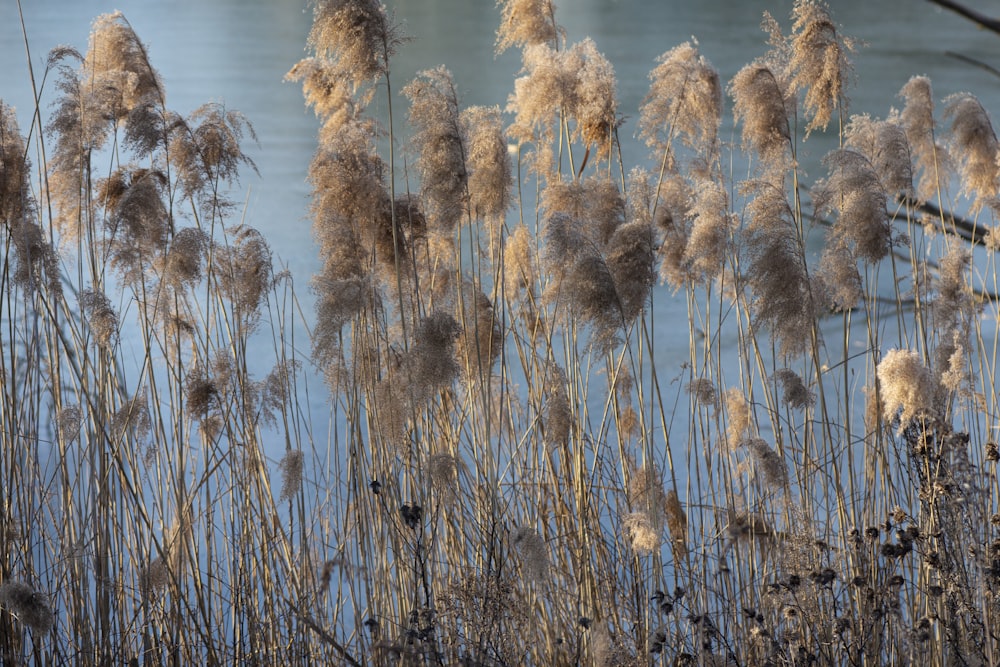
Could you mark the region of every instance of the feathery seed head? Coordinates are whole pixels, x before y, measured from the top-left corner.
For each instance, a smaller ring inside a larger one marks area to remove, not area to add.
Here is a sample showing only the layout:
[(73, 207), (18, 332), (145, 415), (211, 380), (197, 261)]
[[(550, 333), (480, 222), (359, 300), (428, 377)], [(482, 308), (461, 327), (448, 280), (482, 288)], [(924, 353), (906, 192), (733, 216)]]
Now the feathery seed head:
[(121, 12), (100, 15), (92, 25), (89, 47), (85, 59), (85, 69), (92, 79), (91, 84), (94, 88), (107, 87), (115, 88), (123, 105), (116, 111), (115, 116), (120, 117), (143, 102), (150, 102), (162, 106), (164, 98), (158, 74), (150, 66), (145, 48)]
[(34, 218), (34, 203), (30, 194), (29, 175), (31, 168), (25, 148), (24, 140), (18, 126), (14, 109), (0, 101), (0, 224), (10, 228)]
[(18, 580), (8, 579), (0, 585), (0, 607), (6, 608), (18, 618), (21, 623), (40, 635), (50, 632), (55, 622), (55, 617), (47, 598), (44, 594), (35, 590), (28, 584)]
[(404, 38), (398, 26), (394, 25), (384, 6), (375, 0), (315, 0), (313, 22), (307, 41), (308, 45), (318, 57), (334, 61), (340, 76), (347, 77), (356, 87), (389, 73), (389, 61)]
[(846, 102), (843, 89), (852, 68), (847, 54), (855, 49), (854, 41), (839, 34), (825, 3), (815, 0), (796, 0), (792, 14), (794, 20), (791, 37), (791, 57), (789, 66), (793, 74), (791, 82), (793, 90), (806, 90), (804, 105), (807, 112), (811, 117), (806, 129), (807, 133), (815, 129), (825, 129), (834, 110)]
[(263, 235), (257, 230), (248, 226), (240, 225), (226, 230), (231, 239), (228, 245), (216, 249), (216, 271), (222, 293), (232, 302), (238, 313), (246, 321), (254, 322), (272, 284), (273, 271), (271, 251)]
[(858, 151), (849, 148), (831, 151), (823, 160), (831, 173), (826, 180), (818, 182), (813, 190), (814, 205), (818, 215), (838, 211), (838, 218), (834, 227), (834, 234), (841, 239), (857, 257), (870, 263), (878, 262), (890, 252), (892, 244), (892, 232), (886, 206), (888, 198), (886, 191), (872, 162)]
[(86, 289), (80, 293), (80, 302), (81, 308), (87, 319), (93, 333), (95, 340), (100, 347), (110, 348), (116, 342), (119, 323), (118, 317), (108, 297), (102, 292)]
[(78, 437), (82, 422), (82, 412), (79, 406), (67, 406), (60, 411), (57, 422), (59, 438), (63, 445), (67, 445)]
[(696, 403), (716, 409), (720, 406), (720, 398), (713, 382), (706, 378), (697, 378), (687, 385), (687, 392), (692, 395)]
[(451, 73), (443, 67), (421, 72), (401, 91), (411, 102), (409, 121), (415, 130), (412, 142), (418, 153), (417, 168), (421, 177), (421, 193), (427, 216), (436, 228), (448, 233), (458, 223), (466, 209), (468, 178), (465, 162), (465, 148), (459, 115), (457, 95)]
[(460, 117), (467, 153), (466, 158), (468, 169), (469, 209), (473, 216), (479, 218), (503, 218), (509, 206), (512, 183), (511, 160), (503, 130), (499, 107), (483, 107), (475, 106), (464, 110)]
[(537, 531), (528, 527), (521, 526), (515, 529), (511, 537), (511, 542), (521, 556), (523, 570), (532, 581), (543, 582), (547, 580), (549, 572), (549, 560), (548, 551), (545, 541)]
[(555, 21), (555, 6), (551, 0), (498, 0), (497, 4), (503, 9), (500, 26), (497, 32), (496, 53), (500, 54), (513, 46), (529, 46), (538, 44), (553, 43), (562, 31)]
[(688, 524), (686, 516), (675, 489), (671, 489), (666, 493), (665, 506), (665, 512), (666, 522), (671, 541), (673, 553), (675, 561), (685, 560), (687, 553), (687, 530)]
[(282, 477), (282, 484), (279, 498), (279, 502), (292, 499), (298, 493), (301, 488), (303, 479), (304, 459), (304, 452), (300, 449), (288, 449), (285, 455), (279, 463), (279, 467)]
[(636, 511), (628, 514), (624, 517), (623, 526), (626, 535), (633, 549), (637, 554), (644, 555), (650, 554), (659, 549), (662, 539), (662, 526), (657, 527), (648, 513), (643, 511)]
[(750, 433), (753, 423), (750, 407), (742, 391), (734, 386), (724, 392), (723, 401), (728, 424), (726, 435), (730, 448), (735, 449)]
[(693, 221), (684, 252), (684, 262), (689, 265), (692, 276), (706, 284), (721, 275), (725, 263), (730, 254), (731, 243), (730, 238), (738, 220), (729, 210), (728, 196), (722, 186), (714, 180), (704, 180), (697, 186), (688, 215)]
[(882, 189), (888, 194), (907, 196), (913, 193), (913, 173), (911, 159), (911, 150), (906, 131), (896, 115), (886, 120), (873, 119), (866, 115), (853, 115), (845, 130), (845, 145), (859, 152), (869, 160), (882, 185)]
[(207, 233), (197, 227), (188, 227), (178, 231), (173, 237), (163, 262), (163, 280), (178, 289), (186, 285), (193, 285), (202, 279), (202, 266), (207, 254), (209, 243), (209, 237)]
[(772, 68), (765, 63), (753, 62), (743, 67), (732, 79), (729, 89), (734, 101), (734, 118), (737, 123), (742, 121), (742, 140), (744, 148), (755, 150), (766, 173), (781, 174), (791, 163), (791, 134), (789, 116), (794, 107), (794, 98)]
[(935, 395), (933, 378), (929, 370), (923, 365), (917, 352), (898, 349), (888, 351), (878, 365), (876, 370), (880, 386), (879, 392), (885, 420), (891, 420), (899, 413), (899, 433), (915, 418), (933, 409)]
[(51, 244), (47, 240), (45, 234), (39, 225), (25, 219), (16, 222), (9, 230), (10, 237), (13, 242), (16, 259), (12, 278), (14, 283), (34, 292), (45, 285), (52, 293), (54, 297), (62, 294), (57, 255)]
[(916, 194), (923, 201), (929, 200), (934, 197), (940, 184), (947, 181), (953, 167), (951, 157), (944, 145), (937, 141), (935, 134), (934, 105), (930, 78), (923, 76), (914, 76), (904, 86), (898, 95), (904, 99), (904, 106), (899, 119), (904, 129), (913, 154), (914, 167), (921, 172)]
[(947, 142), (950, 153), (958, 164), (958, 170), (962, 185), (962, 194), (974, 197), (973, 208), (976, 212), (985, 204), (996, 202), (1000, 182), (1000, 166), (996, 160), (1000, 146), (988, 113), (976, 97), (967, 93), (957, 93), (946, 98), (944, 118), (952, 120)]
[(669, 140), (676, 136), (688, 146), (705, 153), (713, 149), (721, 122), (722, 92), (718, 71), (699, 53), (696, 41), (683, 43), (657, 58), (658, 65), (649, 75), (651, 82), (650, 90), (640, 108), (639, 135), (650, 146), (654, 146), (661, 152), (669, 149)]
[(617, 228), (608, 243), (606, 254), (606, 260), (616, 291), (622, 316), (626, 325), (635, 320), (645, 307), (656, 277), (654, 265), (656, 256), (653, 229), (649, 222), (633, 221)]
[(788, 484), (788, 472), (786, 464), (783, 458), (761, 438), (752, 438), (744, 442), (754, 460), (757, 471), (763, 474), (763, 480), (768, 487), (778, 491), (784, 490)]
[(811, 406), (815, 400), (815, 395), (805, 385), (802, 379), (798, 374), (788, 368), (776, 371), (773, 377), (781, 385), (783, 393), (783, 400), (791, 407), (799, 409), (803, 409)]
[(616, 79), (613, 67), (604, 55), (600, 53), (591, 39), (587, 38), (572, 47), (576, 57), (583, 63), (577, 72), (577, 87), (575, 97), (575, 106), (567, 110), (577, 121), (577, 132), (585, 145), (596, 144), (600, 154), (610, 155), (613, 130), (618, 127), (617, 108)]

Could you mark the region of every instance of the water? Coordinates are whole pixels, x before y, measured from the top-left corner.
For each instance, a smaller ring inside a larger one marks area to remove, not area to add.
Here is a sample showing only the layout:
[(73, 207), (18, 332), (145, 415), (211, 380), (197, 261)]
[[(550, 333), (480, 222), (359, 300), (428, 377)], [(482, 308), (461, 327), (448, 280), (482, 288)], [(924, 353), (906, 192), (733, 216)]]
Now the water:
[[(245, 171), (236, 197), (245, 201), (245, 222), (264, 231), (280, 264), (290, 268), (301, 294), (319, 262), (310, 233), (306, 172), (315, 147), (316, 119), (304, 106), (299, 85), (282, 81), (285, 73), (303, 54), (312, 14), (301, 0), (117, 0), (113, 3), (96, 0), (25, 0), (23, 10), (36, 80), (40, 85), (47, 51), (58, 44), (70, 44), (85, 52), (91, 20), (101, 13), (121, 9), (149, 50), (151, 59), (165, 83), (168, 107), (184, 114), (211, 100), (243, 112), (255, 126), (260, 145), (247, 147), (260, 175)], [(767, 48), (759, 22), (766, 8), (787, 27), (791, 0), (563, 0), (556, 14), (571, 43), (589, 35), (617, 69), (620, 110), (630, 118), (623, 130), (625, 161), (630, 165), (647, 163), (645, 147), (631, 137), (656, 56), (695, 36), (702, 52), (719, 70), (724, 82)], [(831, 4), (843, 32), (865, 43), (854, 56), (856, 81), (850, 89), (851, 111), (883, 116), (898, 103), (896, 93), (914, 73), (931, 76), (938, 99), (965, 89), (979, 95), (987, 109), (1000, 114), (1000, 82), (988, 72), (956, 61), (944, 52), (954, 50), (1000, 67), (1000, 38), (930, 4), (863, 0), (842, 0)], [(520, 64), (518, 53), (493, 54), (499, 10), (491, 0), (399, 0), (387, 3), (412, 39), (402, 47), (393, 64), (392, 78), (397, 92), (419, 71), (444, 63), (452, 71), (464, 105), (505, 105)], [(32, 94), (16, 2), (7, 0), (0, 11), (0, 98), (17, 108), (23, 132), (31, 127)], [(686, 306), (663, 286), (656, 291), (659, 359), (687, 359), (687, 326), (671, 329), (666, 323), (686, 320)], [(833, 134), (812, 136), (800, 156), (811, 177), (819, 176), (818, 160), (834, 145)], [(722, 137), (735, 142), (729, 105)], [(43, 110), (52, 98), (52, 80), (43, 91)], [(376, 95), (374, 112), (384, 114), (384, 99)], [(400, 99), (395, 109), (407, 108)]]

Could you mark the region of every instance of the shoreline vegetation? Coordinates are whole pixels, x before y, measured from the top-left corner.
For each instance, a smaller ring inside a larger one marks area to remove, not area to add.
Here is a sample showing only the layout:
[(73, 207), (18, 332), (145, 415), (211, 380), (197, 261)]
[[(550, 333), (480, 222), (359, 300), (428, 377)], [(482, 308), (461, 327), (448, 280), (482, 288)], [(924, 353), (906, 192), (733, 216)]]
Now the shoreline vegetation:
[[(243, 148), (255, 139), (251, 120), (217, 102), (183, 117), (173, 112), (146, 48), (121, 12), (96, 18), (86, 52), (59, 46), (31, 77), (36, 100), (55, 89), (51, 115), (38, 107), (27, 135), (0, 101), (0, 204), (5, 260), (0, 278), (0, 663), (7, 665), (885, 665), (993, 665), (1000, 650), (1000, 486), (996, 251), (1000, 245), (1000, 147), (988, 111), (968, 92), (937, 100), (927, 77), (912, 77), (884, 118), (851, 114), (846, 102), (854, 45), (821, 1), (796, 0), (790, 18), (763, 16), (760, 56), (724, 82), (693, 39), (666, 51), (651, 67), (649, 92), (638, 110), (618, 108), (614, 68), (591, 39), (565, 34), (551, 0), (500, 0), (496, 51), (521, 50), (523, 68), (498, 107), (463, 107), (445, 65), (401, 83), (392, 78), (393, 57), (407, 36), (378, 0), (316, 0), (307, 56), (288, 71), (321, 122), (310, 172), (312, 226), (321, 268), (310, 282), (316, 312), (304, 317), (291, 275), (276, 269), (264, 235), (243, 223), (229, 194), (255, 165)], [(796, 156), (802, 143), (821, 131), (839, 136), (818, 180), (803, 183)], [(617, 136), (625, 114), (636, 114), (652, 168), (624, 164)], [(689, 335), (687, 360), (660, 360), (654, 343), (665, 326)], [(329, 393), (329, 424), (311, 417), (309, 376), (321, 378)], [(656, 322), (657, 300), (686, 302), (687, 322)], [(736, 118), (738, 145), (719, 139), (722, 114)], [(409, 106), (392, 108), (397, 87)], [(377, 98), (386, 118), (368, 112)]]

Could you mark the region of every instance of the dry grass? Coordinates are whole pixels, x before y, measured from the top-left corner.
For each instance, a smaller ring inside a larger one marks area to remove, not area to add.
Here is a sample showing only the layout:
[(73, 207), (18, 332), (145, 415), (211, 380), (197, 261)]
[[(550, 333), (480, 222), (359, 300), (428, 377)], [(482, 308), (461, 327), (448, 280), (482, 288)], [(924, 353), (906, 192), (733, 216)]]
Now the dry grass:
[[(820, 2), (797, 0), (787, 35), (767, 16), (768, 50), (725, 85), (693, 41), (668, 50), (655, 64), (639, 127), (653, 153), (638, 166), (622, 164), (614, 69), (590, 39), (568, 45), (550, 1), (503, 0), (496, 48), (523, 47), (524, 67), (506, 107), (464, 109), (446, 68), (425, 72), (407, 86), (409, 141), (397, 143), (399, 117), (377, 120), (368, 107), (375, 95), (391, 93), (390, 64), (402, 35), (383, 7), (367, 0), (317, 1), (309, 56), (290, 70), (322, 121), (310, 175), (314, 235), (323, 264), (312, 282), (316, 313), (303, 325), (289, 276), (274, 270), (266, 238), (235, 219), (227, 194), (252, 163), (243, 149), (254, 130), (240, 114), (214, 103), (183, 119), (171, 111), (145, 48), (120, 13), (98, 17), (86, 55), (62, 47), (49, 60), (58, 95), (50, 123), (27, 145), (10, 109), (0, 103), (0, 211), (5, 237), (0, 333), (0, 660), (3, 664), (692, 665), (988, 665), (1000, 654), (1000, 501), (995, 476), (997, 310), (994, 249), (956, 232), (987, 227), (998, 200), (997, 140), (987, 111), (969, 94), (948, 99), (938, 126), (930, 81), (915, 77), (901, 92), (906, 107), (882, 119), (849, 115), (845, 93), (853, 45)], [(802, 140), (835, 124), (843, 138), (820, 181), (807, 188), (795, 160)], [(658, 276), (689, 306), (687, 323), (657, 323)], [(310, 416), (312, 369), (326, 380), (333, 417), (328, 429)], [(687, 359), (661, 359), (654, 343), (663, 325), (690, 340)], [(739, 148), (718, 141), (726, 89), (743, 138)], [(728, 171), (735, 149), (752, 165), (745, 180)], [(956, 202), (972, 220), (940, 213)], [(413, 154), (405, 179), (399, 145)]]

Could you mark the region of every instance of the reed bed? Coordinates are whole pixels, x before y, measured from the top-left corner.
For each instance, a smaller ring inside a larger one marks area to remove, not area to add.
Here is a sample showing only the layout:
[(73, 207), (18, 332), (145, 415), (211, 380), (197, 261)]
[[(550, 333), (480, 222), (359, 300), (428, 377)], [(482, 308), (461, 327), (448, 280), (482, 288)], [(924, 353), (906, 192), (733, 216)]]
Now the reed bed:
[[(999, 663), (1000, 511), (998, 504), (996, 266), (1000, 149), (988, 112), (971, 93), (936, 101), (929, 79), (914, 76), (885, 118), (849, 114), (846, 95), (855, 45), (820, 1), (797, 0), (788, 22), (764, 15), (761, 56), (724, 82), (694, 40), (666, 51), (651, 68), (649, 94), (637, 111), (618, 108), (614, 68), (592, 40), (565, 34), (551, 0), (500, 0), (496, 50), (521, 49), (524, 66), (502, 106), (464, 108), (445, 66), (403, 84), (392, 79), (392, 59), (407, 36), (377, 0), (316, 0), (307, 57), (289, 70), (321, 122), (309, 175), (313, 234), (321, 265), (303, 302), (259, 231), (243, 224), (233, 194), (249, 169), (250, 120), (216, 102), (183, 117), (171, 111), (147, 50), (121, 13), (96, 18), (87, 50), (55, 49), (33, 89), (57, 91), (53, 113), (22, 133), (10, 108), (0, 103), (0, 206), (4, 243), (0, 417), (0, 660), (3, 664), (546, 665), (991, 665)], [(797, 153), (815, 132), (839, 137), (819, 181), (804, 183)], [(624, 156), (618, 136), (625, 114), (635, 114), (648, 156)], [(688, 357), (664, 359), (657, 341), (686, 334)], [(732, 146), (718, 135), (724, 113), (735, 116), (740, 141)], [(657, 317), (658, 308), (681, 302), (685, 324)], [(409, 108), (392, 108), (397, 87)]]

